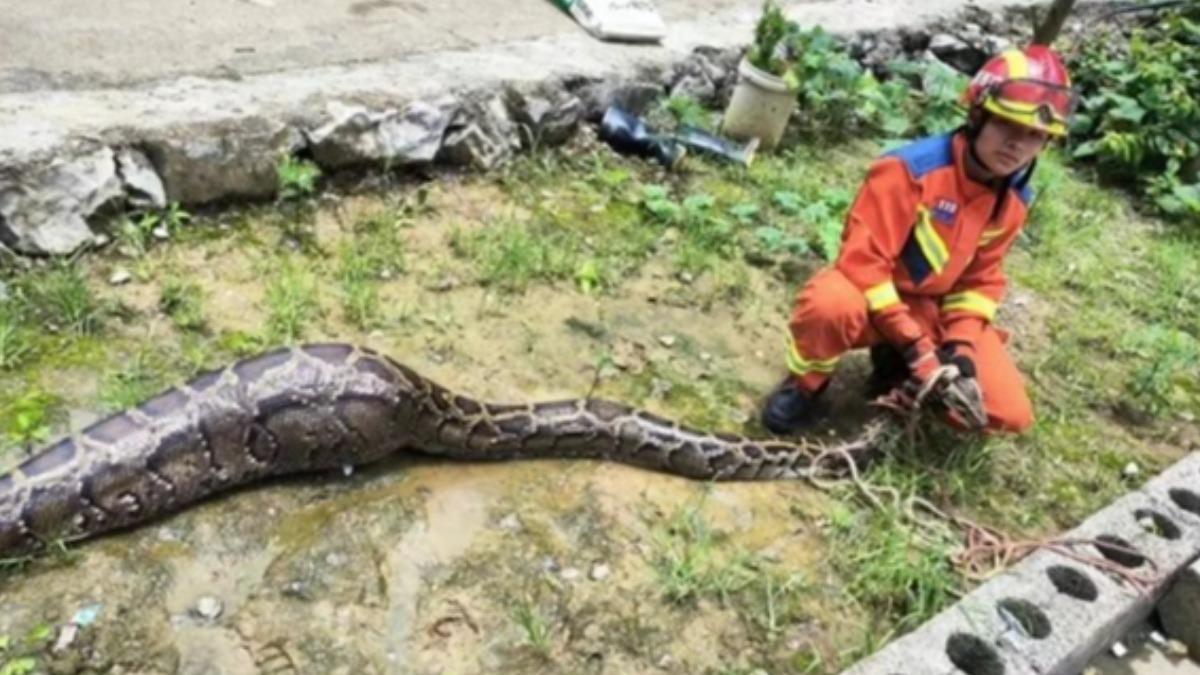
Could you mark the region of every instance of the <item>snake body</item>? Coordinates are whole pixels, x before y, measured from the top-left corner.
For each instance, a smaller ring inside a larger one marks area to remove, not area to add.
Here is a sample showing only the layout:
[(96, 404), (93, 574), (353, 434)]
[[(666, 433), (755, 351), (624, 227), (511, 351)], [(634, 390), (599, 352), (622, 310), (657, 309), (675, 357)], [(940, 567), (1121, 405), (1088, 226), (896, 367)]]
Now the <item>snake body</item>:
[[(452, 392), (385, 356), (348, 344), (311, 344), (267, 352), (202, 375), (40, 449), (8, 474), (0, 474), (0, 559), (27, 554), (53, 541), (73, 541), (141, 523), (224, 491), (273, 476), (366, 464), (398, 452), (417, 452), (457, 459), (484, 460), (547, 457), (604, 458), (699, 479), (784, 479), (808, 477), (822, 447), (809, 443), (759, 442), (738, 436), (695, 431), (641, 410), (605, 400), (581, 399), (522, 404), (483, 403)], [(838, 448), (840, 456), (861, 459), (873, 448), (864, 436)]]

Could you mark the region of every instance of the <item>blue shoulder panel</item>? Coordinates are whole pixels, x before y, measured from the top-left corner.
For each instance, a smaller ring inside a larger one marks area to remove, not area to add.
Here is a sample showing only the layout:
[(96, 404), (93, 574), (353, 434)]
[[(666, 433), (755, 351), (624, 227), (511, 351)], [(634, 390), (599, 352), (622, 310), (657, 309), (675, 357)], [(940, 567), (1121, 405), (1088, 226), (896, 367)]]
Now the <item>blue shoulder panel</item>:
[(933, 170), (953, 164), (952, 133), (921, 139), (892, 151), (888, 152), (884, 156), (900, 158), (906, 165), (912, 177), (918, 179)]
[(1034, 196), (1034, 191), (1031, 184), (1034, 171), (1036, 170), (1036, 159), (1025, 171), (1020, 174), (1014, 176), (1010, 183), (1010, 187), (1014, 189), (1025, 206), (1029, 208)]

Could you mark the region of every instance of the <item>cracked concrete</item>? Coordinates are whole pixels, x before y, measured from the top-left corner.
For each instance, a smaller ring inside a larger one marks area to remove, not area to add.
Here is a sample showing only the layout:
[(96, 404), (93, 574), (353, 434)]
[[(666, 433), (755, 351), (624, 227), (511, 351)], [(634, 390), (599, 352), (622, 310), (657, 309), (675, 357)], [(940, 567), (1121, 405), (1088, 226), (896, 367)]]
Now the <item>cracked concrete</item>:
[[(25, 3), (0, 16), (6, 47), (0, 54), (0, 227), (5, 245), (30, 253), (68, 254), (86, 242), (91, 234), (86, 221), (103, 206), (146, 189), (119, 181), (116, 189), (72, 190), (62, 184), (99, 150), (144, 153), (159, 175), (167, 200), (193, 205), (222, 200), (270, 198), (276, 190), (274, 168), (281, 155), (310, 149), (326, 170), (362, 163), (388, 167), (431, 162), (427, 135), (445, 134), (435, 160), (485, 169), (503, 161), (524, 143), (531, 118), (536, 139), (564, 141), (581, 117), (593, 118), (613, 100), (637, 107), (683, 83), (713, 94), (720, 89), (709, 73), (732, 77), (731, 63), (750, 36), (761, 6), (760, 0), (663, 0), (660, 5), (670, 30), (661, 46), (614, 44), (595, 40), (545, 0), (516, 0), (499, 11), (481, 0), (335, 2), (331, 0), (224, 0), (200, 10), (193, 0), (106, 0), (77, 7), (57, 0), (39, 4)], [(929, 0), (917, 11), (901, 0), (791, 1), (785, 8), (796, 21), (842, 33), (915, 27), (966, 7), (964, 0)], [(330, 125), (348, 119), (358, 135), (313, 148), (313, 134), (329, 138)], [(435, 104), (445, 115), (413, 115), (411, 106)], [(996, 10), (1014, 3), (983, 0), (976, 11)], [(687, 74), (672, 68), (690, 62)]]

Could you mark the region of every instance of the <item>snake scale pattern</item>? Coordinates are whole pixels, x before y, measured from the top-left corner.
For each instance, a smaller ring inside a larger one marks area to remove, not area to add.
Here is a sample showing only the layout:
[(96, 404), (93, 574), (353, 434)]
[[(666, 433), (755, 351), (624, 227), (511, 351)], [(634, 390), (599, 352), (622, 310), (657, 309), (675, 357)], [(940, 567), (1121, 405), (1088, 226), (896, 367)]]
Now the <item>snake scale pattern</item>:
[[(815, 444), (753, 441), (743, 437), (692, 430), (640, 410), (604, 400), (582, 399), (526, 404), (486, 404), (454, 393), (372, 350), (344, 344), (311, 344), (268, 352), (202, 375), (40, 449), (9, 474), (0, 474), (0, 559), (34, 553), (49, 542), (81, 540), (113, 529), (126, 528), (179, 509), (211, 495), (273, 476), (366, 464), (398, 452), (417, 452), (463, 460), (494, 460), (543, 457), (608, 459), (699, 479), (783, 479), (807, 477), (823, 447)], [(874, 447), (868, 434), (837, 448), (837, 457), (865, 460)]]

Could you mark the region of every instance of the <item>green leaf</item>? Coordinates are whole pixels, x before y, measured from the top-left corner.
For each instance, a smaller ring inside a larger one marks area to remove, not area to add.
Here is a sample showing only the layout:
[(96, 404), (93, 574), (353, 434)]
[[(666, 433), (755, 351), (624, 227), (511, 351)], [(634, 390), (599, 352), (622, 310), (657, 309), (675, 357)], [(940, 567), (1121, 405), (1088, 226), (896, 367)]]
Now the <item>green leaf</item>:
[(778, 209), (785, 214), (794, 215), (799, 213), (804, 204), (804, 200), (802, 196), (797, 193), (789, 191), (775, 191), (772, 196), (772, 200)]
[(37, 666), (36, 660), (32, 657), (24, 657), (7, 662), (0, 670), (0, 675), (27, 675), (33, 672)]

